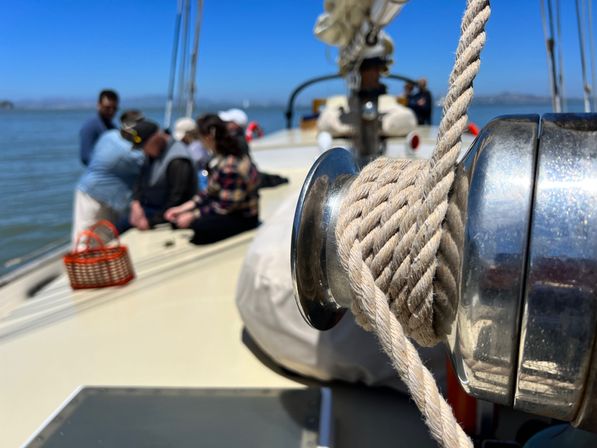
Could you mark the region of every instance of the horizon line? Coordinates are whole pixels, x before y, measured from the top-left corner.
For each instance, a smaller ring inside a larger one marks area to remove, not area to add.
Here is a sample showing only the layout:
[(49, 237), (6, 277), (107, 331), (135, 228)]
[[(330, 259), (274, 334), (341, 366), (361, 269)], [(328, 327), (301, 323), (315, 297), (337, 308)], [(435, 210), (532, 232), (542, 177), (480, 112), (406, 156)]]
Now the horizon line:
[[(0, 97), (0, 102), (9, 102), (15, 105), (22, 104), (30, 104), (49, 103), (53, 102), (65, 104), (69, 103), (83, 105), (83, 103), (95, 104), (97, 100), (96, 96), (69, 96), (58, 95), (54, 96), (24, 97), (12, 99), (8, 97)], [(240, 103), (247, 102), (257, 104), (282, 104), (286, 103), (286, 99), (259, 99), (257, 100), (246, 97), (241, 98), (237, 100), (227, 99), (218, 99), (207, 97), (202, 97), (194, 101), (198, 104), (205, 103), (225, 104), (230, 103)], [(513, 97), (524, 97), (530, 99), (551, 100), (551, 96), (523, 92), (505, 91), (487, 94), (476, 94), (474, 99), (503, 99), (504, 96)], [(167, 96), (163, 94), (160, 94), (148, 93), (150, 94), (130, 95), (132, 96), (121, 95), (121, 102), (140, 101), (146, 101), (150, 100), (166, 102)], [(435, 94), (432, 92), (434, 98), (443, 98), (446, 94)], [(570, 97), (566, 100), (583, 100), (583, 97)]]

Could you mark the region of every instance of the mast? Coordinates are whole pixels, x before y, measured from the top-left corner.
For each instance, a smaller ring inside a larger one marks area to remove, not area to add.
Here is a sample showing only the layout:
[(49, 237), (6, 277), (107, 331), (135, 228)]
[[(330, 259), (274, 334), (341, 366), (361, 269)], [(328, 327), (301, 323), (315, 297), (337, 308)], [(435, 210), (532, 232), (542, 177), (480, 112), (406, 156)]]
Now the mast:
[(173, 103), (177, 62), (178, 44), (180, 37), (180, 29), (182, 14), (182, 0), (178, 0), (177, 5), (177, 13), (175, 21), (174, 37), (169, 81), (168, 90), (168, 94), (165, 111), (164, 122), (164, 129), (168, 129), (171, 126)]
[[(541, 11), (543, 30), (546, 41), (547, 61), (549, 69), (552, 98), (552, 105), (553, 111), (557, 113), (562, 111), (562, 100), (560, 93), (557, 71), (558, 71), (554, 50), (555, 46), (552, 5), (551, 0), (541, 0)], [(546, 3), (549, 17), (549, 32), (548, 30), (547, 19), (545, 9), (545, 5)]]
[(583, 85), (584, 109), (585, 112), (591, 112), (591, 107), (590, 103), (591, 87), (587, 80), (586, 69), (585, 54), (584, 50), (585, 46), (582, 18), (584, 15), (584, 4), (583, 2), (582, 13), (581, 10), (580, 0), (576, 0), (576, 6), (579, 41), (580, 48), (581, 66)]
[(196, 83), (196, 67), (198, 59), (198, 47), (202, 20), (203, 8), (203, 0), (197, 0), (197, 13), (195, 22), (195, 26), (193, 48), (191, 58), (191, 63), (189, 81), (189, 93), (187, 99), (186, 112), (186, 116), (191, 117), (193, 114), (195, 105)]
[(179, 94), (178, 103), (179, 113), (183, 114), (183, 109), (185, 101), (186, 85), (188, 45), (189, 41), (189, 27), (190, 5), (190, 0), (184, 0), (184, 10), (182, 34), (182, 52), (179, 70)]
[[(561, 111), (565, 112), (567, 108), (564, 85), (564, 72), (563, 53), (562, 46), (563, 45), (559, 44), (557, 52), (558, 52), (558, 66), (559, 70), (558, 79), (558, 86), (560, 97), (560, 103)], [(556, 20), (557, 38), (558, 42), (561, 43), (562, 41), (560, 5), (560, 0), (556, 0)]]
[(593, 28), (593, 10), (592, 6), (593, 0), (588, 0), (588, 17), (589, 39), (589, 44), (591, 67), (591, 77), (593, 89), (592, 88), (593, 98), (593, 110), (597, 112), (597, 97), (595, 87), (597, 85), (595, 61), (594, 35)]

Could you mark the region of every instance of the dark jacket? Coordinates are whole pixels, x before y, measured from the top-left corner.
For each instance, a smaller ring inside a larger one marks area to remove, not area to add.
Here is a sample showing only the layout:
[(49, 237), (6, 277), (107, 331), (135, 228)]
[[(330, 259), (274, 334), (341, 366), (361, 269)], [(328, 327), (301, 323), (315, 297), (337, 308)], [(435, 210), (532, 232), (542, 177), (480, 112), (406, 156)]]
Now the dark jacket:
[(431, 94), (429, 90), (419, 90), (416, 94), (409, 98), (409, 106), (414, 111), (417, 118), (418, 124), (426, 124), (430, 125), (432, 116), (432, 99)]
[[(197, 192), (197, 177), (193, 165), (193, 161), (185, 144), (171, 139), (160, 157), (153, 159), (147, 159), (142, 169), (140, 178), (134, 193), (134, 199), (139, 201), (141, 205), (146, 211), (147, 218), (151, 226), (164, 222), (163, 214), (167, 209), (181, 204), (191, 199)], [(152, 213), (147, 213), (148, 209)]]

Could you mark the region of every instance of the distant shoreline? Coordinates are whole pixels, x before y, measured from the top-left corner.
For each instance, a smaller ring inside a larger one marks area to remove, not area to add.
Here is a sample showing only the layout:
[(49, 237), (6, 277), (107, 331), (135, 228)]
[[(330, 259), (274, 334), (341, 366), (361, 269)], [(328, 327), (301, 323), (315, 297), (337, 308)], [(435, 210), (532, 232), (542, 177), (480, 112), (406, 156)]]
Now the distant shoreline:
[[(48, 99), (28, 100), (0, 101), (0, 110), (76, 110), (95, 109), (96, 105), (95, 100), (70, 98), (46, 98)], [(542, 96), (505, 92), (497, 95), (476, 95), (471, 104), (478, 106), (489, 105), (551, 105), (551, 98), (547, 96)], [(134, 107), (142, 109), (155, 109), (164, 108), (166, 98), (159, 96), (123, 98), (122, 103), (125, 107)], [(200, 99), (196, 102), (202, 110), (218, 110), (233, 107), (241, 107), (242, 101), (237, 102)], [(250, 106), (244, 109), (282, 108), (286, 107), (286, 101), (265, 101), (263, 102), (251, 102)], [(309, 101), (298, 102), (295, 107), (310, 107), (311, 105)], [(568, 98), (566, 102), (571, 103), (581, 102), (583, 98)], [(435, 102), (442, 100), (443, 95), (433, 95)], [(2, 104), (8, 104), (12, 107), (2, 107)]]

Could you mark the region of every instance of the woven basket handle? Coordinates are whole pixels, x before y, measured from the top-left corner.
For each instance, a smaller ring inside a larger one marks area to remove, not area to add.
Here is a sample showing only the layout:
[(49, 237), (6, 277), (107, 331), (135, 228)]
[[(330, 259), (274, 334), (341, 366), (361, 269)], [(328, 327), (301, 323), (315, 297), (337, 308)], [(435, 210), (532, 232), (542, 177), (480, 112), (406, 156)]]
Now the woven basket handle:
[(99, 243), (99, 249), (104, 248), (104, 243), (100, 237), (95, 233), (91, 230), (87, 229), (89, 230), (84, 230), (80, 232), (77, 238), (76, 242), (74, 246), (74, 251), (79, 252), (78, 248), (82, 237), (87, 236), (86, 240), (85, 245), (86, 246), (84, 250), (89, 250), (89, 241), (92, 239)]
[(99, 221), (90, 227), (89, 230), (93, 232), (99, 227), (103, 227), (109, 229), (110, 231), (114, 236), (119, 246), (120, 244), (119, 233), (115, 226), (109, 221), (104, 219)]

